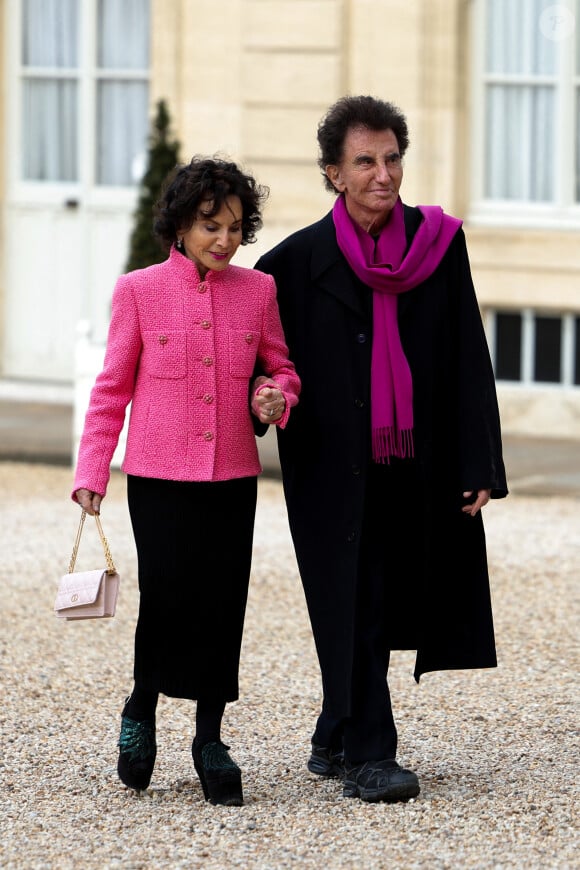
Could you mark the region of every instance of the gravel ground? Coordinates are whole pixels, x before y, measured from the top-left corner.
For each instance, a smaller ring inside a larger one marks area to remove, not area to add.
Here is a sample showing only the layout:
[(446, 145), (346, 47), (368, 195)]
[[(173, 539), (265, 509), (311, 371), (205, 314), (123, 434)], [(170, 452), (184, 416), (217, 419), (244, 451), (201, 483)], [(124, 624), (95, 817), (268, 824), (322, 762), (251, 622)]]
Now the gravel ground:
[[(66, 571), (79, 511), (68, 499), (71, 471), (51, 466), (1, 463), (0, 472), (2, 568), (0, 758), (0, 866), (4, 868), (251, 868), (270, 870), (289, 868), (421, 868), (579, 868), (577, 745), (575, 734), (578, 712), (577, 602), (580, 532), (578, 499), (516, 496), (489, 505), (485, 512), (500, 667), (491, 671), (429, 673), (415, 686), (412, 651), (394, 653), (389, 680), (399, 729), (400, 761), (418, 772), (422, 787), (420, 797), (405, 804), (367, 804), (343, 797), (337, 781), (320, 781), (305, 770), (309, 741), (319, 703), (319, 681), (314, 649), (288, 531), (280, 483), (261, 479), (254, 562), (242, 656), (240, 701), (227, 707), (223, 735), (244, 772), (245, 807), (229, 808), (206, 805), (190, 756), (193, 722), (192, 702), (161, 698), (158, 713), (158, 759), (150, 789), (140, 795), (125, 788), (116, 778), (116, 743), (123, 700), (131, 686), (133, 631), (137, 612), (136, 565), (121, 475), (115, 472), (101, 518), (122, 579), (116, 618), (71, 624), (54, 618), (52, 608), (58, 576)], [(85, 532), (77, 564), (79, 570), (100, 564), (98, 537)]]

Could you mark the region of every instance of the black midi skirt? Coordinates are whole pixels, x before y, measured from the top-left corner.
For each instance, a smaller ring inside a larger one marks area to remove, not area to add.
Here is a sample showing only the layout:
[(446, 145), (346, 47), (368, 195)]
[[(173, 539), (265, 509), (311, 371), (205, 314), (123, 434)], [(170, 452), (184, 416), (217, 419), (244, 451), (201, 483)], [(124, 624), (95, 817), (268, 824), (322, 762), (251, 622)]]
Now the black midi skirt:
[(180, 698), (231, 701), (238, 699), (238, 670), (250, 573), (258, 478), (252, 477), (216, 482), (180, 482), (131, 476), (127, 478), (129, 510), (137, 549), (140, 602), (135, 638), (134, 679), (142, 688)]

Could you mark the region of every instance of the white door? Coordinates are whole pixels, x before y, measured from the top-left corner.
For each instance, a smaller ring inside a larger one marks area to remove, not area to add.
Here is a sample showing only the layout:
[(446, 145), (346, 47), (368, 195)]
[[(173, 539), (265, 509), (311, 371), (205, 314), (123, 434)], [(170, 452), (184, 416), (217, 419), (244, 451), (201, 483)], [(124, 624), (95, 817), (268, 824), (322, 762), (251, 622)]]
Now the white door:
[(89, 320), (95, 341), (106, 337), (113, 283), (124, 268), (136, 199), (136, 187), (144, 168), (148, 129), (149, 75), (149, 0), (15, 0), (7, 5), (6, 52), (8, 59), (6, 115), (6, 198), (4, 206), (4, 330), (2, 370), (3, 377), (72, 382), (75, 340), (78, 321)]

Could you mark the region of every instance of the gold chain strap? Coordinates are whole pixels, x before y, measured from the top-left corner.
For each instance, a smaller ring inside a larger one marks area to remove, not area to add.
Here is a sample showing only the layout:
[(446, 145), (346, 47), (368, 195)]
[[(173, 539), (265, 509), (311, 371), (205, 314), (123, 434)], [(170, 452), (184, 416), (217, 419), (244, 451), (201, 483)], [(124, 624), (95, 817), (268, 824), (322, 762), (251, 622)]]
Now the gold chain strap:
[[(95, 520), (103, 548), (105, 557), (107, 564), (107, 574), (115, 574), (116, 570), (109, 547), (108, 543), (104, 534), (99, 516), (95, 514)], [(69, 565), (68, 573), (73, 573), (75, 565), (82, 533), (87, 513), (84, 509), (82, 513)]]

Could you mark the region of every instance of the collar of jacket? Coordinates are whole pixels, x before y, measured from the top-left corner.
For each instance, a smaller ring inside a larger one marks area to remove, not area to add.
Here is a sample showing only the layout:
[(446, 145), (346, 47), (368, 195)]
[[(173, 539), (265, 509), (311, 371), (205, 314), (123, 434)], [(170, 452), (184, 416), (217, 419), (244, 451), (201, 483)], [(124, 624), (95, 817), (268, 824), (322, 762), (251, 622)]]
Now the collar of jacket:
[(196, 286), (202, 283), (214, 284), (226, 281), (238, 272), (239, 267), (230, 262), (225, 269), (216, 270), (208, 269), (203, 278), (201, 278), (197, 264), (179, 251), (173, 246), (170, 251), (169, 257), (160, 264), (169, 269), (190, 285)]

